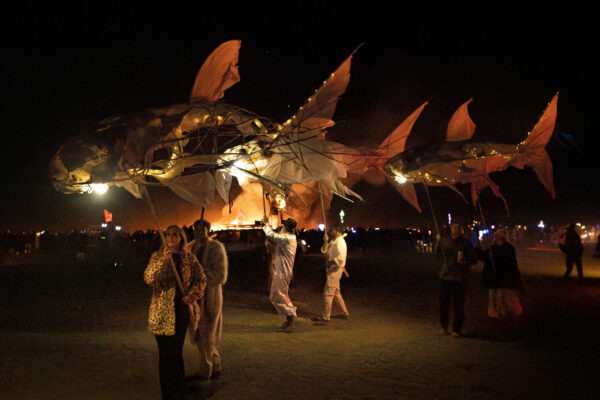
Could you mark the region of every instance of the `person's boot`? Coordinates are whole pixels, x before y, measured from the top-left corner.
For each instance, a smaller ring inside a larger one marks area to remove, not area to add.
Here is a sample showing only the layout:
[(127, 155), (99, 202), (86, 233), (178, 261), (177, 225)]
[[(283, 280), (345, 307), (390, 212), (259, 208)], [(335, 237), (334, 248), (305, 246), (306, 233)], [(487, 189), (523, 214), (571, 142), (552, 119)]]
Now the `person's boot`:
[(279, 332), (293, 332), (295, 329), (295, 323), (297, 319), (298, 318), (294, 315), (288, 315), (285, 322), (283, 324), (279, 329), (276, 330)]

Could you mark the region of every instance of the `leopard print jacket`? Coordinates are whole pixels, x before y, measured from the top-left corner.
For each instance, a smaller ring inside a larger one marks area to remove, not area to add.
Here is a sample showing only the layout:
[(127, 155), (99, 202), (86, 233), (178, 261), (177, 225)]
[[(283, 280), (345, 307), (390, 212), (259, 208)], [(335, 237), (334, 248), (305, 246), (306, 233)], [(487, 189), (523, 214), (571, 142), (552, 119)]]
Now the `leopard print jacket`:
[[(162, 335), (171, 336), (175, 334), (175, 294), (178, 289), (176, 279), (172, 271), (172, 267), (168, 257), (165, 257), (163, 251), (160, 250), (153, 253), (144, 274), (145, 283), (153, 287), (153, 292), (150, 304), (149, 315), (149, 330), (155, 335)], [(182, 275), (181, 277), (186, 296), (190, 296), (190, 300), (200, 300), (203, 298), (207, 280), (201, 265), (193, 254), (186, 252), (181, 257), (182, 263), (181, 267)]]

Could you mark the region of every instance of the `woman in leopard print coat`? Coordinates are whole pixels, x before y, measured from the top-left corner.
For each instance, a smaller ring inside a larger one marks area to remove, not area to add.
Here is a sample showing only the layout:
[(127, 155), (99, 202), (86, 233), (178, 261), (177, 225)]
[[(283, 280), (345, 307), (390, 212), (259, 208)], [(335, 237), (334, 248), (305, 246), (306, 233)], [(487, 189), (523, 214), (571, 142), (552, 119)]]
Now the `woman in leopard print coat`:
[[(193, 329), (197, 328), (200, 315), (198, 301), (202, 299), (206, 285), (206, 277), (202, 268), (194, 255), (187, 251), (187, 242), (184, 231), (174, 224), (167, 229), (165, 236), (167, 246), (153, 253), (144, 274), (144, 281), (153, 288), (153, 292), (149, 312), (149, 329), (155, 336), (159, 351), (159, 373), (161, 389), (163, 399), (176, 399), (183, 398), (185, 393), (183, 356), (182, 351), (188, 324)], [(172, 268), (171, 259), (172, 259), (183, 284), (184, 294), (179, 288)]]

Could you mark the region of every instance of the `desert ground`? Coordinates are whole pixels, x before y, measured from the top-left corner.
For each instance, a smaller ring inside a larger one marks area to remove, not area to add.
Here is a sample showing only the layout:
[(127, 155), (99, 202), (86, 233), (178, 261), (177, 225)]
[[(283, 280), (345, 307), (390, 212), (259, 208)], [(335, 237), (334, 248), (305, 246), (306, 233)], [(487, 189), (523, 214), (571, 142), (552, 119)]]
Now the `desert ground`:
[[(467, 293), (465, 337), (453, 338), (439, 334), (437, 267), (431, 255), (416, 253), (413, 249), (400, 246), (391, 250), (371, 249), (351, 253), (348, 260), (349, 278), (342, 278), (342, 290), (352, 317), (348, 320), (336, 319), (325, 325), (315, 325), (309, 318), (319, 310), (324, 274), (323, 257), (317, 254), (298, 254), (290, 296), (298, 307), (300, 319), (295, 333), (278, 333), (274, 330), (282, 322), (266, 298), (266, 265), (248, 258), (231, 258), (229, 281), (224, 289), (224, 330), (221, 348), (223, 367), (221, 379), (199, 383), (191, 399), (597, 399), (600, 394), (600, 260), (584, 255), (584, 281), (563, 278), (563, 255), (555, 249), (519, 249), (518, 264), (527, 287), (522, 324), (505, 324), (487, 318), (487, 294), (480, 284), (481, 263), (474, 266)], [(143, 267), (120, 266), (110, 269), (84, 264), (45, 264), (39, 260), (34, 264), (0, 266), (0, 400), (43, 399), (160, 399), (156, 346), (153, 336), (147, 330), (147, 312), (151, 291), (142, 280)], [(187, 376), (197, 373), (199, 366), (197, 350), (187, 341), (184, 350)]]

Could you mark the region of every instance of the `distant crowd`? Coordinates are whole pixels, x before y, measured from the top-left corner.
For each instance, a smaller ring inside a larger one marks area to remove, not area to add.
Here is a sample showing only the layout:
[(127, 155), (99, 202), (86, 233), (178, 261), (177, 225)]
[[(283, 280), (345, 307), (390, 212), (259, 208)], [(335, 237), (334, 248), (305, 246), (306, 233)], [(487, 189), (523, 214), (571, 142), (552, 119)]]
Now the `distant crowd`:
[[(131, 233), (116, 230), (110, 226), (104, 229), (99, 229), (65, 232), (0, 232), (0, 264), (5, 258), (35, 255), (49, 257), (48, 261), (73, 262), (89, 261), (124, 264), (144, 264), (151, 253), (161, 246), (161, 238), (156, 230), (138, 231)], [(372, 227), (368, 228), (346, 228), (344, 235), (349, 252), (362, 252), (368, 249), (385, 249), (400, 246), (405, 249), (412, 249), (421, 253), (432, 253), (435, 233), (429, 228), (380, 229)], [(229, 254), (235, 257), (241, 243), (246, 251), (251, 250), (262, 257), (265, 250), (263, 245), (264, 235), (260, 229), (246, 231), (231, 229), (230, 230), (211, 232), (211, 236), (215, 237), (225, 244)], [(549, 247), (558, 247), (558, 227), (553, 226), (543, 229), (525, 229), (516, 226), (507, 230), (509, 239), (517, 249), (540, 246)], [(318, 252), (323, 242), (323, 232), (315, 229), (307, 230), (303, 229), (298, 232), (299, 252)], [(485, 228), (479, 226), (464, 232), (474, 245), (481, 234), (486, 233)], [(184, 227), (187, 237), (193, 238), (193, 227)], [(600, 255), (600, 240), (596, 246), (596, 253)]]

